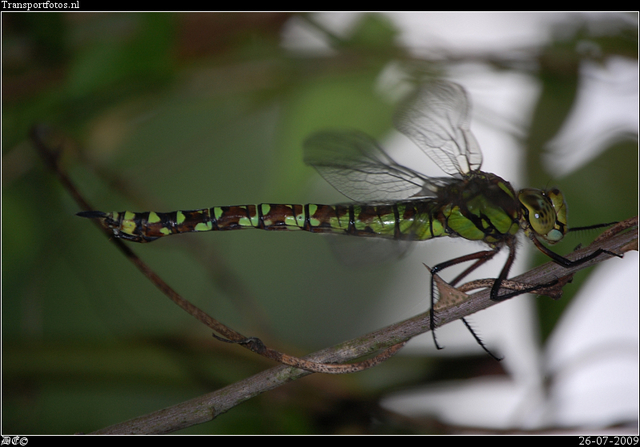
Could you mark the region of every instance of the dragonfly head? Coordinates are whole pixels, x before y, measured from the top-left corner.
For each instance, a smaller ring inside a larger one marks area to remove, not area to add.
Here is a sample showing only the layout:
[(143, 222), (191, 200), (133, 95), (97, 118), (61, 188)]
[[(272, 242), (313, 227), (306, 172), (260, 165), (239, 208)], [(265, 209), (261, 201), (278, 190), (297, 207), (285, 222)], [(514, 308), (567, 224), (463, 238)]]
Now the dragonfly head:
[(519, 191), (518, 198), (521, 204), (527, 224), (528, 224), (525, 230), (530, 236), (532, 231), (537, 237), (544, 239), (547, 243), (552, 244), (559, 242), (567, 232), (567, 205), (561, 192), (556, 188), (545, 190), (527, 188)]

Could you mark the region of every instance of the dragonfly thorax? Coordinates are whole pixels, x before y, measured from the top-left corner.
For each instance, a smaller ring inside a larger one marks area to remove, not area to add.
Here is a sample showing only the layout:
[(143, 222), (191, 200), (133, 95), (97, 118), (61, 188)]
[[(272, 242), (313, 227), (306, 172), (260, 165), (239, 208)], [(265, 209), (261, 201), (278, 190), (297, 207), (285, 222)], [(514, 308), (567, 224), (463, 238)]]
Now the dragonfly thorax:
[(448, 236), (458, 236), (470, 240), (478, 240), (494, 246), (502, 245), (506, 240), (513, 237), (520, 229), (519, 223), (521, 214), (520, 205), (516, 198), (515, 192), (509, 183), (496, 175), (479, 171), (474, 171), (461, 180), (453, 182), (438, 192), (438, 196), (442, 212), (434, 215), (443, 222)]
[(519, 190), (518, 199), (522, 206), (523, 213), (526, 224), (525, 232), (529, 237), (534, 236), (544, 239), (547, 243), (552, 244), (559, 242), (567, 232), (567, 205), (561, 192), (556, 188), (549, 190), (544, 190), (529, 188)]

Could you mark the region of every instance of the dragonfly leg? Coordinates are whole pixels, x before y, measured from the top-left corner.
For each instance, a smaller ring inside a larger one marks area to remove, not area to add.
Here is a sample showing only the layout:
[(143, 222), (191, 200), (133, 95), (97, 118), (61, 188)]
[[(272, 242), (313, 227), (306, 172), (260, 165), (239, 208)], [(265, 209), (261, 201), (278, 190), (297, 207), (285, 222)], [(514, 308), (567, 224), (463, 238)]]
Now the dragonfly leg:
[(499, 294), (502, 284), (508, 277), (511, 268), (515, 260), (516, 246), (516, 241), (514, 237), (513, 239), (508, 239), (506, 243), (509, 250), (508, 258), (499, 275), (494, 282), (490, 294), (490, 298), (492, 301), (499, 302), (521, 295), (554, 286), (559, 282), (555, 280), (548, 283), (535, 285), (528, 287), (524, 287), (518, 290), (512, 291), (501, 295)]
[[(435, 333), (436, 324), (435, 321), (435, 284), (434, 275), (443, 269), (465, 262), (476, 261), (450, 282), (450, 286), (454, 286), (465, 277), (481, 265), (492, 259), (499, 250), (499, 246), (491, 250), (482, 251), (463, 256), (438, 264), (431, 269), (430, 303), (431, 305), (430, 322), (430, 326), (434, 343), (438, 350), (443, 348), (438, 344)], [(463, 318), (463, 322), (476, 340), (484, 350), (490, 354), (494, 359), (499, 359), (490, 352), (475, 333), (466, 320)]]
[(501, 361), (503, 357), (498, 357), (491, 352), (485, 345), (483, 342), (470, 325), (465, 318), (461, 318), (462, 321), (474, 338), (478, 344), (482, 347), (484, 351), (494, 359), (497, 361)]
[[(538, 291), (552, 287), (558, 284), (560, 280), (556, 279), (547, 283), (534, 285), (528, 287), (524, 287), (517, 290), (500, 295), (498, 295), (501, 286), (503, 281), (496, 279), (492, 288), (492, 292), (490, 296), (490, 299), (497, 302), (501, 302), (514, 297), (525, 294), (530, 293), (534, 293)], [(495, 297), (494, 294), (494, 289), (495, 291)]]
[(602, 254), (606, 254), (622, 258), (622, 255), (600, 248), (599, 248), (590, 254), (584, 257), (578, 259), (574, 261), (572, 261), (556, 253), (544, 246), (541, 242), (534, 238), (533, 241), (535, 246), (543, 253), (549, 257), (555, 262), (560, 265), (564, 267), (569, 268), (577, 266), (596, 258), (597, 257)]
[(509, 255), (497, 279), (495, 280), (490, 293), (490, 299), (497, 302), (502, 301), (520, 294), (527, 293), (520, 291), (512, 292), (499, 296), (499, 293), (502, 282), (506, 280), (515, 259), (516, 247), (516, 241), (514, 237), (506, 242), (509, 250)]

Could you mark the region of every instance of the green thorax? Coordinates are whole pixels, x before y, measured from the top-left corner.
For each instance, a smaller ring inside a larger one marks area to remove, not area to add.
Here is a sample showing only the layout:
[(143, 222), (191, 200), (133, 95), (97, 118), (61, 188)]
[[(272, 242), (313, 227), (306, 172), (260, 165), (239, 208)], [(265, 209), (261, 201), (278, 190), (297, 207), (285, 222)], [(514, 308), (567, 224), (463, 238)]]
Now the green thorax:
[(482, 241), (492, 245), (500, 242), (516, 234), (520, 228), (521, 212), (521, 207), (514, 191), (510, 184), (498, 176), (480, 171), (475, 171), (468, 175), (464, 179), (455, 181), (438, 191), (438, 200), (440, 204), (440, 210), (435, 217), (439, 222), (445, 222), (445, 231), (447, 236), (457, 236), (470, 240)]

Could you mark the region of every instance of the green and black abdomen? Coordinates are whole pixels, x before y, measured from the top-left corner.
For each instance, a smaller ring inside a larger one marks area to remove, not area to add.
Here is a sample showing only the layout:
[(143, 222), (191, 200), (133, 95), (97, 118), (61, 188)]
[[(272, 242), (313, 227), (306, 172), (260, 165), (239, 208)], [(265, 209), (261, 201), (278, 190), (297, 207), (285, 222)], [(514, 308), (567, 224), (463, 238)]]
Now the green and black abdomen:
[(149, 242), (168, 235), (195, 232), (218, 231), (246, 229), (281, 230), (289, 231), (299, 230), (317, 233), (326, 233), (413, 240), (426, 239), (445, 235), (440, 225), (435, 225), (435, 230), (416, 232), (417, 228), (429, 222), (434, 207), (430, 201), (410, 201), (386, 205), (361, 205), (357, 204), (335, 205), (308, 204), (302, 205), (268, 204), (229, 206), (222, 206), (190, 211), (158, 212), (142, 212), (136, 213), (127, 211), (106, 213), (95, 211), (77, 213), (82, 217), (102, 219), (105, 226), (111, 229), (116, 237), (136, 242)]

